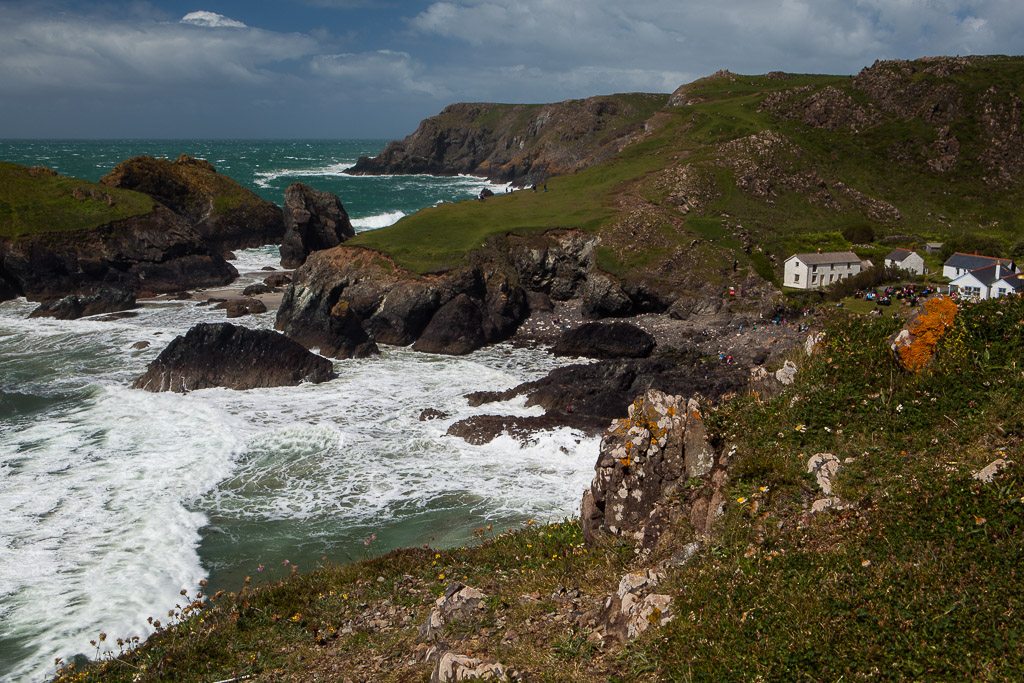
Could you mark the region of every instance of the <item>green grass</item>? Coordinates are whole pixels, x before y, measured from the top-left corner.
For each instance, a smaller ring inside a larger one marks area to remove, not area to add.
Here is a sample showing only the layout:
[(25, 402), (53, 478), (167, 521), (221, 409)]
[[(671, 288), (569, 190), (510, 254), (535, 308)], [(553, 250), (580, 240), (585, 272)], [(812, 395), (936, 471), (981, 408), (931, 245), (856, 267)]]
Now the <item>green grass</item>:
[(15, 237), (44, 233), (84, 231), (122, 219), (151, 212), (155, 203), (152, 199), (140, 193), (116, 189), (77, 179), (42, 173), (33, 173), (30, 169), (0, 161), (0, 237)]

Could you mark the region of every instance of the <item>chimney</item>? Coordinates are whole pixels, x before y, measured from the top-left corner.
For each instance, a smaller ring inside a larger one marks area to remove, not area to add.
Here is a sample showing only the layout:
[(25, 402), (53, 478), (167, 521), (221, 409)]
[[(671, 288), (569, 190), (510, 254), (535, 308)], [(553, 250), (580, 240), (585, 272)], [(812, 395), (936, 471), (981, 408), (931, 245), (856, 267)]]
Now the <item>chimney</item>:
[(817, 254), (821, 254), (822, 252), (821, 248), (818, 248), (817, 250)]

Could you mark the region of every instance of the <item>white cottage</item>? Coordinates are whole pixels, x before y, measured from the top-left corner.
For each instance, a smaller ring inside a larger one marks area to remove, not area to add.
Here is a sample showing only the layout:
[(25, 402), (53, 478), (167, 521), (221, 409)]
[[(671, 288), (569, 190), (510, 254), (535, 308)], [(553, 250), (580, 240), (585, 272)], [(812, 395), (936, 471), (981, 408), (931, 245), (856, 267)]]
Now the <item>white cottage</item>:
[(1014, 273), (1016, 269), (1012, 260), (964, 253), (956, 252), (944, 263), (942, 275), (952, 280), (975, 270), (998, 264), (1004, 267), (1006, 273)]
[(886, 267), (897, 267), (918, 275), (923, 275), (925, 271), (924, 262), (923, 258), (914, 251), (900, 248), (896, 248), (887, 255), (884, 262)]
[(852, 252), (819, 252), (815, 253), (794, 254), (784, 262), (784, 285), (800, 289), (814, 289), (824, 287), (861, 272), (863, 266), (858, 256)]
[(950, 292), (957, 292), (962, 296), (969, 298), (984, 299), (994, 298), (1011, 293), (1016, 283), (1007, 281), (1015, 274), (1000, 262), (983, 268), (975, 269), (952, 280), (949, 285)]

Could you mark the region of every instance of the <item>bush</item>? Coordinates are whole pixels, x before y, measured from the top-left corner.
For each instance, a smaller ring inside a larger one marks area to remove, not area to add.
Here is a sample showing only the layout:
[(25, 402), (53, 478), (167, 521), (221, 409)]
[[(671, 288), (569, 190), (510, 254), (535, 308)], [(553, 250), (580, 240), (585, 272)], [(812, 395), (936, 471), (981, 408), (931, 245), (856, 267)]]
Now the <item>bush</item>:
[(843, 237), (854, 244), (867, 244), (875, 241), (875, 233), (873, 228), (870, 224), (862, 223), (848, 226), (842, 230)]

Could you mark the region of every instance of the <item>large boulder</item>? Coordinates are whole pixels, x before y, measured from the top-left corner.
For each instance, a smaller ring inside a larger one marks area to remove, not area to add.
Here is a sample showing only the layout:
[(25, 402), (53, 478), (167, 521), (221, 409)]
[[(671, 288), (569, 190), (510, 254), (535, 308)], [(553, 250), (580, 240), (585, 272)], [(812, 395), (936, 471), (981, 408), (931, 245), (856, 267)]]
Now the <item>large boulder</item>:
[(322, 382), (334, 378), (332, 362), (308, 351), (299, 344), (278, 333), (268, 330), (252, 330), (227, 323), (212, 324), (204, 323), (194, 326), (186, 335), (175, 338), (148, 367), (146, 373), (134, 382), (133, 388), (155, 392), (172, 391), (181, 393), (211, 387), (225, 387), (233, 389), (248, 389)]
[(301, 183), (293, 183), (285, 190), (284, 219), (286, 230), (280, 249), (282, 267), (295, 269), (304, 263), (310, 252), (334, 247), (355, 235), (347, 213), (338, 197), (329, 192), (316, 190)]
[(655, 339), (649, 334), (635, 325), (624, 322), (600, 323), (587, 323), (563, 333), (552, 349), (552, 353), (557, 356), (579, 356), (604, 359), (623, 358), (643, 358), (650, 355), (656, 344)]
[(586, 318), (591, 319), (607, 317), (620, 317), (628, 315), (633, 312), (633, 303), (630, 297), (622, 287), (609, 276), (599, 273), (592, 273), (587, 277), (582, 290), (583, 301), (581, 308), (582, 315)]
[(99, 181), (106, 185), (145, 193), (187, 220), (210, 247), (222, 254), (230, 250), (280, 242), (285, 230), (282, 210), (274, 204), (266, 201), (232, 179), (217, 173), (213, 165), (208, 162), (182, 154), (173, 162), (148, 156), (138, 156), (122, 162)]

